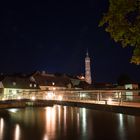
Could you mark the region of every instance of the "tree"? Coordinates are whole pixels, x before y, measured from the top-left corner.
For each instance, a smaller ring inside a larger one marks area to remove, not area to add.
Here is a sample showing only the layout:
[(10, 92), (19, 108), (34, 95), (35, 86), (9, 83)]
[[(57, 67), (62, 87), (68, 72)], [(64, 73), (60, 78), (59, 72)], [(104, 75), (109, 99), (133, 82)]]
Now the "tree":
[(105, 31), (110, 33), (111, 37), (112, 38), (116, 41), (114, 42), (118, 42), (122, 44), (122, 47), (125, 47), (130, 46), (134, 48), (133, 53), (131, 60), (131, 63), (136, 63), (134, 64), (140, 65), (140, 0), (109, 0), (109, 8), (107, 12), (107, 13), (104, 14), (99, 24), (99, 26), (103, 26), (105, 27)]

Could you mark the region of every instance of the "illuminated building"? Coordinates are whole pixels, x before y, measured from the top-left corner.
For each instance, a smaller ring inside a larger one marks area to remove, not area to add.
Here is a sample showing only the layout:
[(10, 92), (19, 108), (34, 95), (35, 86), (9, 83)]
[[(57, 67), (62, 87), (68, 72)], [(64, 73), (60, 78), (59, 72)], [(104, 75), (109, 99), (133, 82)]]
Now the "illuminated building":
[(7, 99), (24, 99), (29, 98), (36, 94), (40, 89), (37, 83), (32, 81), (31, 81), (29, 77), (13, 76), (7, 76), (2, 80), (0, 82), (0, 88), (1, 90), (0, 97), (6, 100)]
[(42, 73), (38, 71), (37, 72), (32, 75), (32, 76), (39, 85), (41, 90), (51, 90), (49, 91), (60, 90), (70, 89), (72, 88), (72, 84), (70, 80), (67, 76), (63, 75), (51, 74), (46, 73), (43, 71)]

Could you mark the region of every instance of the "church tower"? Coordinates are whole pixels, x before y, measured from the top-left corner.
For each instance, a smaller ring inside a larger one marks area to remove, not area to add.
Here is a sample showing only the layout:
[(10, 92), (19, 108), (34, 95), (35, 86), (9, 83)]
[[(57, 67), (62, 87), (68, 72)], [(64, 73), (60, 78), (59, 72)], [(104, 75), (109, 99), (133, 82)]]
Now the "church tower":
[(92, 83), (91, 74), (90, 59), (88, 52), (88, 49), (87, 51), (85, 61), (85, 81), (89, 84), (91, 84)]

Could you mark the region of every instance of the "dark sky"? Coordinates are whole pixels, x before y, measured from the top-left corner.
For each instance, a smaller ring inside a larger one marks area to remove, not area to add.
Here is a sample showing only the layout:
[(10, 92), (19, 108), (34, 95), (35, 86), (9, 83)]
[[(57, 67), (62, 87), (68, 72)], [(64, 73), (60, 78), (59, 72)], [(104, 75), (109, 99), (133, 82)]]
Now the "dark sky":
[(0, 72), (29, 72), (37, 70), (45, 70), (51, 73), (57, 72), (60, 73), (68, 73), (77, 74), (84, 73), (84, 61), (85, 55), (87, 48), (88, 48), (91, 59), (93, 81), (100, 82), (115, 82), (118, 76), (123, 73), (127, 73), (133, 79), (140, 82), (140, 67), (129, 63), (132, 53), (132, 48), (127, 48), (123, 49), (120, 45), (115, 43), (110, 37), (108, 33), (105, 32), (103, 28), (99, 28), (98, 24), (102, 16), (103, 12), (107, 11), (108, 4), (106, 0), (87, 0), (83, 1), (81, 0), (76, 2), (64, 0), (64, 1), (53, 0), (49, 0), (44, 3), (39, 3), (32, 2), (24, 3), (18, 2), (20, 3), (1, 3), (0, 8)]

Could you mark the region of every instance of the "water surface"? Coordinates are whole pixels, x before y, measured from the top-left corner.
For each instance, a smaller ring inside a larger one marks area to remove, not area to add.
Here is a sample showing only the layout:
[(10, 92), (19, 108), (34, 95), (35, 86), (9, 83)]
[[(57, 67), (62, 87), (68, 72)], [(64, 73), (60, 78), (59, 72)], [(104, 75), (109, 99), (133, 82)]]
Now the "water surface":
[(30, 108), (20, 109), (9, 109), (0, 111), (0, 140), (106, 140), (104, 139), (111, 140), (140, 140), (140, 117), (138, 116), (123, 115), (123, 114), (105, 112), (101, 111), (97, 111), (89, 109), (73, 107), (59, 106), (55, 106), (51, 107)]

